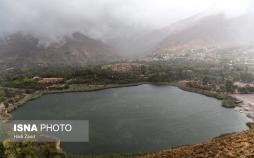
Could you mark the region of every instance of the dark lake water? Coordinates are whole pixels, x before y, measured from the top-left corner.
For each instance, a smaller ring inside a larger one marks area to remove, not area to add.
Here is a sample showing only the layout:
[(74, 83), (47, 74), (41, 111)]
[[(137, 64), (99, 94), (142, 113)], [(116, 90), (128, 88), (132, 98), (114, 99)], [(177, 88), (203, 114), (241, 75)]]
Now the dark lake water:
[(140, 86), (110, 89), (91, 92), (69, 93), (46, 95), (36, 100), (30, 102), (13, 112), (14, 119), (36, 119), (40, 120), (45, 119), (72, 119), (89, 120), (90, 124), (90, 139), (89, 143), (62, 143), (63, 149), (69, 153), (76, 154), (93, 154), (118, 153), (149, 152), (187, 144), (197, 143), (224, 133), (239, 131), (247, 129), (245, 124), (248, 120), (243, 114), (221, 107), (221, 101), (208, 97), (202, 95), (184, 91), (176, 87), (168, 86), (159, 86), (146, 84)]

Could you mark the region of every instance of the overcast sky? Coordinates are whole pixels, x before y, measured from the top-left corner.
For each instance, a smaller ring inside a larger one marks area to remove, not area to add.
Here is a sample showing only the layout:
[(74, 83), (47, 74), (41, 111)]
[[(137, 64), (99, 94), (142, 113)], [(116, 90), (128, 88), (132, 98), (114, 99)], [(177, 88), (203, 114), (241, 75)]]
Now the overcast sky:
[(222, 12), (229, 16), (235, 16), (249, 12), (254, 8), (254, 3), (250, 0), (0, 0), (0, 36), (19, 31), (27, 33), (31, 33), (43, 40), (55, 40), (66, 34), (69, 34), (75, 31), (80, 31), (88, 34), (94, 37), (99, 38), (109, 34), (113, 34), (117, 30), (121, 30), (121, 28), (133, 28), (156, 29), (166, 26), (180, 19), (185, 18), (198, 13), (207, 14), (212, 14)]

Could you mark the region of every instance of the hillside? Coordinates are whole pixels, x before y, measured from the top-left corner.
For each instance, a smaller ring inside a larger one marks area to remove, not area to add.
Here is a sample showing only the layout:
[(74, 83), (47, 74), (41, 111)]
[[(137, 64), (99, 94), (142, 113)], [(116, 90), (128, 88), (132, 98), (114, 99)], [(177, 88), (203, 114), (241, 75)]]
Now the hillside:
[(68, 158), (253, 158), (254, 156), (254, 131), (252, 130), (248, 130), (250, 131), (246, 131), (238, 133), (230, 134), (214, 138), (208, 141), (201, 144), (192, 145), (179, 147), (154, 153), (148, 154), (142, 154), (126, 155), (122, 154), (106, 155), (100, 155), (78, 156), (68, 156)]
[(229, 48), (247, 45), (251, 44), (254, 41), (252, 36), (254, 32), (251, 28), (253, 28), (254, 26), (253, 20), (251, 20), (252, 15), (245, 15), (238, 17), (229, 18), (222, 14), (218, 14), (202, 17), (192, 17), (187, 20), (179, 21), (178, 25), (180, 24), (185, 25), (176, 30), (168, 32), (166, 30), (165, 33), (169, 34), (150, 51), (152, 57), (161, 57), (170, 54), (176, 54), (190, 52), (194, 49), (203, 49), (207, 50), (215, 48)]
[(201, 144), (180, 147), (163, 151), (156, 153), (147, 155), (141, 158), (196, 158), (248, 158), (253, 158), (254, 156), (254, 132), (253, 130), (249, 130), (244, 132), (232, 134), (215, 138)]
[(67, 65), (72, 65), (93, 64), (106, 62), (113, 61), (119, 58), (119, 57), (114, 49), (100, 41), (92, 39), (80, 33), (73, 33), (71, 37), (65, 37), (64, 42), (60, 43), (53, 43), (46, 47), (39, 44), (39, 40), (31, 35), (25, 35), (20, 33), (16, 33), (9, 36), (4, 40), (0, 41), (0, 64), (3, 65), (22, 67), (36, 65), (44, 66)]
[(129, 35), (129, 36), (118, 37), (109, 42), (109, 44), (113, 46), (123, 54), (127, 55), (125, 56), (138, 57), (147, 55), (156, 48), (159, 43), (169, 35), (175, 32), (182, 30), (195, 24), (196, 20), (202, 15), (197, 14), (188, 18), (178, 21), (175, 22), (168, 26), (167, 26), (153, 30), (144, 30), (140, 29), (135, 31), (137, 32), (131, 33), (134, 31), (127, 31)]

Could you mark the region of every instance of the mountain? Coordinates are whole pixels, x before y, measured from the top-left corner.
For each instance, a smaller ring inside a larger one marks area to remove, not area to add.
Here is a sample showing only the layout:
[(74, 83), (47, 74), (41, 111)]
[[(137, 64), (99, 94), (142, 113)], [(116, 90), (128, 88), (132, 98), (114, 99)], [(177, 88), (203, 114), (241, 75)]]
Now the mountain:
[(192, 49), (198, 49), (221, 48), (225, 48), (234, 47), (251, 44), (254, 40), (254, 33), (253, 29), (254, 25), (253, 16), (249, 15), (245, 15), (238, 17), (228, 18), (222, 14), (213, 15), (204, 17), (200, 17), (190, 18), (186, 20), (178, 22), (177, 24), (182, 24), (186, 23), (184, 27), (178, 27), (180, 29), (163, 32), (168, 35), (164, 39), (157, 43), (157, 45), (150, 50), (153, 57), (160, 57), (165, 55), (178, 53), (185, 52)]
[(77, 65), (92, 64), (108, 62), (120, 59), (115, 50), (115, 49), (107, 45), (100, 41), (92, 39), (80, 33), (76, 32), (69, 37), (65, 37), (62, 43), (53, 43), (46, 47), (40, 45), (39, 40), (31, 35), (27, 35), (20, 33), (16, 33), (11, 35), (0, 41), (0, 65), (17, 66), (29, 66), (38, 65), (42, 66), (57, 65)]
[(159, 29), (154, 30), (146, 29), (148, 30), (142, 29), (137, 29), (133, 28), (126, 31), (124, 32), (128, 32), (128, 35), (123, 35), (119, 37), (110, 40), (106, 42), (111, 45), (121, 52), (124, 55), (128, 57), (134, 57), (139, 58), (140, 56), (144, 56), (150, 53), (151, 51), (154, 47), (171, 33), (183, 29), (188, 26), (191, 26), (194, 21), (201, 15), (197, 14), (186, 19), (178, 21), (170, 25)]
[(168, 57), (175, 54), (179, 54), (190, 53), (203, 51), (215, 50), (223, 48), (229, 48), (252, 44), (254, 40), (254, 16), (249, 14), (244, 15), (237, 17), (227, 17), (223, 14), (209, 15), (201, 13), (176, 22), (166, 27), (155, 30), (136, 28), (124, 28), (116, 33), (120, 35), (113, 38), (109, 35), (107, 35), (108, 39), (105, 37), (101, 38), (104, 42), (90, 38), (80, 33), (74, 33), (70, 36), (65, 37), (61, 43), (52, 43), (46, 47), (41, 45), (39, 39), (38, 39), (31, 35), (26, 35), (21, 33), (17, 33), (10, 35), (4, 39), (0, 40), (0, 64), (3, 65), (18, 66), (41, 65), (73, 65), (90, 64), (103, 63), (113, 61), (120, 59), (118, 53), (124, 56), (144, 59), (149, 58), (161, 58)]

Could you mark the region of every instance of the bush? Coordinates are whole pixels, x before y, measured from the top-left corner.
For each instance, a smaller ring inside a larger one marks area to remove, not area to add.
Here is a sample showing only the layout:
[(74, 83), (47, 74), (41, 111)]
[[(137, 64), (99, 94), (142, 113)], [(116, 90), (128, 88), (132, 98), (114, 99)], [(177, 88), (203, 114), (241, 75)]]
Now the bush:
[(4, 141), (3, 144), (4, 151), (4, 155), (8, 158), (64, 158), (66, 157), (65, 154), (64, 154), (57, 150), (56, 145), (56, 143), (46, 143), (28, 142), (16, 142)]
[(239, 92), (244, 94), (253, 93), (254, 91), (254, 87), (252, 86), (246, 85), (248, 86), (240, 87), (238, 89)]
[(237, 101), (238, 100), (230, 96), (226, 96), (226, 98), (225, 96), (222, 102), (222, 106), (228, 108), (233, 108), (237, 106), (238, 106)]

